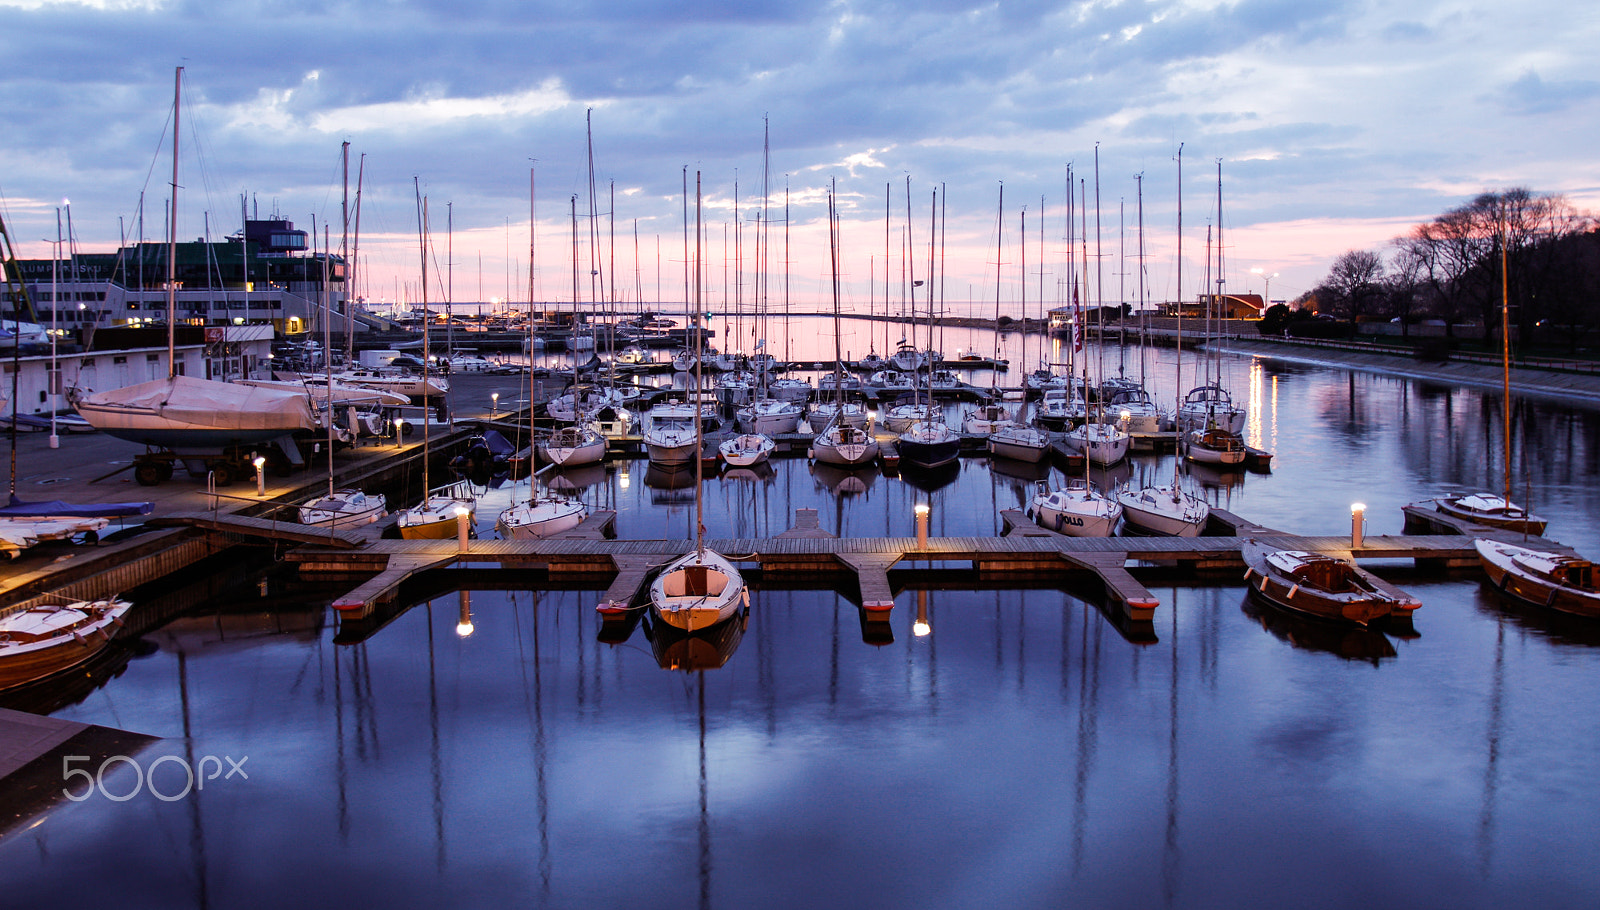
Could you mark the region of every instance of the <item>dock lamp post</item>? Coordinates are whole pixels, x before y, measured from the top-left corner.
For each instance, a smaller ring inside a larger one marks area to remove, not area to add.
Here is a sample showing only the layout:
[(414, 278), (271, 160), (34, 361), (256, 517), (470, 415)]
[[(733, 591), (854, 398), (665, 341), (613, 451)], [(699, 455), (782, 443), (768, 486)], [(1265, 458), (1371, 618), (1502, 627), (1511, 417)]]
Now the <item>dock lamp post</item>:
[(916, 520), (917, 543), (918, 549), (927, 549), (928, 545), (930, 506), (926, 503), (917, 503), (914, 508)]
[(1363, 545), (1364, 519), (1365, 503), (1355, 503), (1351, 505), (1352, 519), (1351, 544), (1352, 549), (1360, 549)]
[(253, 459), (252, 463), (255, 467), (258, 492), (258, 497), (264, 497), (265, 493), (264, 480), (264, 467), (266, 460), (263, 456), (258, 456)]
[(403, 428), (405, 422), (403, 417), (396, 417), (394, 420), (395, 436), (397, 448), (402, 446)]
[(491, 393), (492, 411), (492, 416), (497, 416), (498, 412), (498, 400), (499, 394), (497, 391)]
[(466, 507), (458, 506), (455, 511), (458, 535), (458, 551), (463, 554), (469, 551), (468, 537), (469, 533), (469, 511)]

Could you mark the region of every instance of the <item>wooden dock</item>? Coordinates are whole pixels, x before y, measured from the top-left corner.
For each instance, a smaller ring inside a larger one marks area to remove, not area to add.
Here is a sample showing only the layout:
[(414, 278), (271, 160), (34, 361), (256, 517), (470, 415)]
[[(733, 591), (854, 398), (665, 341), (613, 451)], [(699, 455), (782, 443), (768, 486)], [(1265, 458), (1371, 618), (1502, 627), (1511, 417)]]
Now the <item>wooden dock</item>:
[[(1178, 567), (1203, 577), (1227, 577), (1244, 569), (1239, 547), (1250, 536), (1276, 547), (1324, 552), (1355, 559), (1408, 559), (1430, 568), (1476, 567), (1479, 561), (1472, 541), (1490, 531), (1469, 535), (1369, 536), (1353, 551), (1348, 536), (1298, 536), (1258, 526), (1218, 509), (1215, 528), (1246, 535), (1187, 538), (1072, 538), (1031, 528), (1031, 522), (1007, 521), (1018, 532), (1002, 537), (932, 537), (921, 547), (916, 538), (837, 538), (809, 533), (763, 538), (711, 539), (705, 544), (767, 581), (826, 578), (841, 580), (841, 591), (855, 590), (857, 604), (870, 611), (892, 610), (896, 591), (924, 572), (952, 568), (974, 571), (980, 580), (1033, 583), (1052, 588), (1076, 578), (1098, 579), (1111, 605), (1130, 621), (1149, 621), (1160, 602), (1134, 575), (1142, 567)], [(518, 541), (472, 540), (464, 552), (456, 541), (377, 540), (358, 550), (303, 546), (285, 555), (309, 578), (366, 580), (334, 603), (344, 619), (361, 619), (392, 598), (403, 581), (428, 569), (461, 566), (541, 569), (552, 582), (595, 585), (604, 589), (603, 604), (634, 604), (651, 572), (689, 549), (688, 540), (564, 539)]]

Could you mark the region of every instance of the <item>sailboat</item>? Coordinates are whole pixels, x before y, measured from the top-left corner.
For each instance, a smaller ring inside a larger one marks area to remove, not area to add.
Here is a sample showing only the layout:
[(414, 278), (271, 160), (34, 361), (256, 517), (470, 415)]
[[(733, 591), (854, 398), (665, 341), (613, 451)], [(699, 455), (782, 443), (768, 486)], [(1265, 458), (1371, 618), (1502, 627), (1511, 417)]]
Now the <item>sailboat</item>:
[[(458, 480), (435, 489), (429, 482), (431, 445), (428, 420), (423, 422), (422, 476), (425, 493), (423, 501), (419, 505), (403, 510), (396, 521), (402, 539), (447, 539), (458, 535), (460, 517), (464, 512), (469, 528), (476, 528), (476, 498), (466, 480)], [(424, 201), (422, 233), (422, 297), (426, 309), (427, 289), (427, 252), (426, 205)], [(429, 332), (425, 327), (423, 335), (423, 377), (426, 382), (429, 362)]]
[[(695, 540), (693, 549), (667, 564), (651, 582), (649, 592), (651, 607), (656, 617), (669, 626), (689, 632), (706, 629), (732, 617), (742, 604), (748, 606), (748, 592), (739, 571), (727, 558), (706, 546), (704, 541), (703, 462), (695, 457)], [(702, 259), (698, 250), (701, 241), (699, 173), (697, 173), (696, 192), (697, 202), (696, 213), (695, 302), (697, 314), (701, 313)], [(703, 426), (697, 409), (695, 416), (697, 450), (703, 438)], [(700, 342), (700, 321), (696, 318), (697, 355)]]
[[(1085, 457), (1086, 461), (1106, 467), (1121, 461), (1126, 455), (1132, 440), (1118, 411), (1108, 415), (1102, 404), (1097, 409), (1097, 419), (1069, 429), (1063, 434), (1063, 441), (1068, 449)], [(1096, 296), (1097, 312), (1103, 312), (1103, 289), (1100, 281), (1101, 271), (1098, 245), (1099, 223), (1099, 208), (1098, 153), (1096, 149), (1097, 241), (1096, 271), (1097, 281)], [(1081, 241), (1085, 276), (1088, 270), (1086, 204), (1083, 208), (1083, 226)], [(1097, 360), (1103, 359), (1104, 345), (1101, 331), (1102, 343), (1097, 346)], [(1104, 375), (1103, 361), (1098, 367), (1099, 374)], [(1085, 383), (1087, 387), (1087, 365), (1084, 366)]]
[[(538, 442), (537, 449), (540, 459), (563, 468), (598, 463), (604, 459), (609, 446), (604, 436), (589, 423), (588, 415), (606, 408), (623, 410), (621, 399), (605, 389), (583, 389), (579, 358), (573, 353), (573, 391), (550, 402), (546, 410), (554, 419), (571, 422), (566, 426), (559, 427)], [(578, 320), (578, 296), (576, 196), (572, 196), (573, 264), (573, 322)]]
[(105, 648), (122, 625), (122, 618), (132, 606), (128, 601), (113, 599), (62, 605), (39, 605), (12, 613), (0, 620), (0, 691), (38, 681), (80, 666)]
[[(839, 419), (840, 411), (835, 411), (835, 419), (823, 426), (813, 439), (810, 453), (817, 462), (844, 467), (854, 467), (875, 462), (879, 453), (879, 445), (875, 437), (867, 428)], [(829, 232), (834, 312), (835, 360), (837, 369), (842, 369), (843, 359), (841, 346), (839, 317), (840, 289), (838, 262), (838, 228), (833, 196), (830, 191), (829, 202), (830, 228)], [(842, 387), (836, 394), (842, 400)]]
[[(1188, 537), (1199, 536), (1209, 520), (1210, 507), (1204, 501), (1182, 489), (1178, 475), (1181, 459), (1175, 458), (1173, 479), (1170, 486), (1150, 486), (1136, 490), (1126, 489), (1118, 494), (1117, 500), (1123, 506), (1125, 523), (1140, 532), (1151, 535)], [(1181, 342), (1182, 338), (1181, 295), (1182, 232), (1181, 159), (1182, 144), (1177, 154), (1179, 177), (1176, 298), (1180, 303), (1177, 327), (1177, 355), (1174, 359), (1175, 371), (1175, 388), (1181, 388)], [(1181, 433), (1175, 421), (1175, 436)]]
[[(328, 493), (302, 504), (298, 510), (298, 519), (304, 524), (335, 529), (374, 523), (387, 515), (387, 502), (382, 494), (369, 495), (364, 491), (356, 488), (336, 489), (333, 462), (335, 431), (333, 420), (333, 380), (331, 368), (331, 307), (327, 307), (327, 260), (324, 256), (323, 288), (324, 365), (326, 374), (326, 445), (328, 480)], [(419, 242), (424, 248), (423, 282), (424, 309), (426, 298), (426, 267), (425, 262), (426, 210), (418, 192)], [(429, 335), (424, 327), (424, 344)], [(429, 424), (424, 421), (424, 433)]]
[(1509, 290), (1506, 243), (1503, 239), (1500, 244), (1501, 251), (1502, 305), (1502, 363), (1503, 387), (1502, 404), (1503, 420), (1504, 476), (1503, 495), (1484, 492), (1443, 497), (1433, 501), (1437, 510), (1447, 515), (1475, 523), (1542, 537), (1548, 522), (1511, 500), (1512, 486), (1511, 466), (1512, 458), (1512, 405), (1510, 379), (1509, 333)]
[(173, 121), (172, 196), (167, 255), (167, 377), (102, 392), (73, 390), (68, 398), (85, 420), (110, 436), (180, 453), (276, 443), (292, 460), (299, 457), (293, 436), (317, 432), (319, 424), (305, 392), (257, 388), (186, 376), (178, 372), (175, 345), (176, 305), (176, 254), (179, 123), (183, 66), (176, 69)]
[[(954, 464), (959, 457), (961, 438), (945, 421), (943, 413), (933, 398), (934, 369), (937, 359), (932, 353), (933, 343), (933, 286), (930, 280), (928, 294), (929, 301), (926, 404), (922, 415), (900, 434), (896, 443), (898, 454), (908, 467), (929, 470)], [(937, 223), (935, 219), (934, 228), (930, 232), (930, 278)], [(908, 224), (910, 219), (910, 178), (906, 177)], [(912, 275), (912, 309), (915, 305), (914, 289), (918, 284)], [(937, 215), (937, 191), (934, 195), (933, 221)]]
[[(767, 417), (766, 421), (782, 429), (791, 410), (797, 425), (800, 410), (798, 406), (772, 399), (768, 391), (770, 356), (743, 382), (745, 398), (741, 403), (752, 408), (747, 419), (741, 416), (743, 412), (736, 411), (736, 419), (747, 424), (746, 430), (720, 442), (718, 446), (719, 456), (730, 466), (744, 468), (767, 461), (776, 446), (771, 436), (759, 429), (747, 427), (758, 422), (758, 414)], [(757, 311), (756, 320), (761, 337), (756, 346), (758, 353), (763, 354), (768, 334), (767, 258), (769, 247), (767, 227), (770, 196), (768, 181), (770, 146), (768, 127), (764, 119), (762, 202), (757, 236), (756, 297)], [(759, 412), (753, 409), (757, 393), (762, 406)], [(785, 432), (793, 431), (795, 425), (789, 425)], [(781, 413), (786, 419), (776, 419)]]

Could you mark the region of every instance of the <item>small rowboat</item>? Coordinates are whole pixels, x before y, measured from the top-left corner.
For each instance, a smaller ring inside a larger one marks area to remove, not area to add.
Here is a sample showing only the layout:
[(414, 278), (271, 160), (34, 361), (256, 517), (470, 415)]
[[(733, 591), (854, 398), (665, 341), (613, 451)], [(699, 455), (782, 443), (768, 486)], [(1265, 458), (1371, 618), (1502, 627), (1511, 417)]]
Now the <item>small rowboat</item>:
[(1475, 543), (1483, 567), (1491, 582), (1506, 595), (1531, 604), (1581, 616), (1600, 617), (1600, 589), (1596, 585), (1594, 564), (1580, 557), (1541, 551), (1488, 539), (1479, 539)]
[(104, 648), (121, 625), (121, 617), (132, 607), (128, 602), (119, 600), (80, 602), (69, 605), (44, 605), (17, 612), (0, 619), (0, 690), (37, 681), (70, 669), (88, 660)]
[(1248, 567), (1245, 576), (1252, 594), (1283, 609), (1323, 619), (1364, 625), (1382, 618), (1407, 619), (1421, 604), (1408, 594), (1360, 568), (1351, 561), (1320, 553), (1272, 548), (1250, 540), (1241, 547), (1241, 553)]

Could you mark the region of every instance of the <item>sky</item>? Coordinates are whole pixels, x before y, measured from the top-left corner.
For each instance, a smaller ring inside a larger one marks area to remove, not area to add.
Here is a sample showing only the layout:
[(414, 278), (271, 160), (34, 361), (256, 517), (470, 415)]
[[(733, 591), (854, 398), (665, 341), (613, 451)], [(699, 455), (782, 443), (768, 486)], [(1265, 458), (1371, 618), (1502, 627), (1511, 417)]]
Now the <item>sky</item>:
[[(1564, 195), (1581, 210), (1600, 210), (1599, 6), (1542, 0), (1511, 4), (1461, 0), (1108, 0), (1007, 3), (752, 0), (695, 2), (548, 0), (284, 0), (275, 4), (218, 0), (0, 0), (4, 129), (0, 131), (0, 209), (21, 258), (50, 258), (63, 207), (78, 251), (107, 252), (136, 235), (165, 239), (175, 70), (183, 66), (178, 238), (236, 234), (244, 206), (342, 239), (342, 198), (360, 196), (358, 291), (373, 301), (420, 301), (418, 195), (428, 200), (429, 300), (528, 299), (530, 244), (537, 300), (573, 301), (573, 208), (578, 216), (579, 300), (592, 301), (590, 226), (599, 234), (600, 293), (625, 301), (684, 299), (684, 211), (692, 222), (699, 178), (706, 309), (754, 300), (764, 181), (769, 305), (830, 306), (832, 298), (826, 198), (837, 186), (842, 304), (847, 311), (904, 310), (906, 276), (927, 278), (934, 191), (940, 192), (939, 296), (1018, 314), (1069, 301), (1067, 249), (1083, 260), (1083, 300), (1138, 300), (1141, 195), (1146, 299), (1193, 298), (1206, 279), (1207, 232), (1220, 230), (1224, 289), (1291, 299), (1315, 286), (1337, 256), (1351, 248), (1387, 252), (1391, 239), (1482, 192), (1519, 186)], [(1068, 168), (1079, 213), (1067, 226)]]

